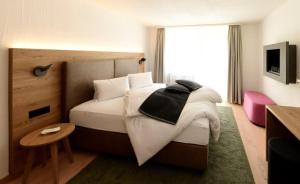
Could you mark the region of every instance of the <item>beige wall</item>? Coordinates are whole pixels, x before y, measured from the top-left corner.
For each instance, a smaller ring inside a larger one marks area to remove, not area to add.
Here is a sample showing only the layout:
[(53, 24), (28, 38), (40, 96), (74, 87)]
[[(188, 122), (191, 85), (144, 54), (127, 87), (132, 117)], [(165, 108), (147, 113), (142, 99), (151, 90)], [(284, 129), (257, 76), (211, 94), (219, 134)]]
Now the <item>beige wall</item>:
[(242, 24), (243, 58), (242, 70), (243, 72), (243, 87), (244, 91), (249, 90), (254, 90), (261, 91), (275, 101), (278, 105), (300, 106), (300, 83), (286, 85), (267, 77), (263, 73), (263, 45), (271, 44), (286, 41), (297, 45), (297, 77), (300, 78), (300, 56), (299, 58), (300, 50), (300, 23), (298, 19), (300, 16), (300, 12), (298, 9), (300, 6), (300, 0), (289, 0), (268, 16), (263, 19), (260, 23)]
[[(297, 44), (297, 72), (298, 80), (300, 77), (300, 20), (299, 22), (300, 14), (299, 8), (300, 6), (300, 0), (289, 0), (281, 6), (264, 19), (261, 26), (262, 42), (260, 46), (262, 50), (263, 45), (276, 43), (285, 41), (289, 41), (291, 45), (292, 44)], [(261, 51), (260, 55), (259, 72), (260, 90), (270, 97), (277, 103), (281, 105), (300, 106), (300, 83), (286, 85), (267, 77), (263, 76), (263, 57)]]
[(103, 10), (97, 0), (5, 0), (1, 0), (0, 7), (0, 102), (0, 179), (8, 174), (8, 79), (8, 47), (15, 47), (44, 48), (50, 49), (87, 50), (116, 51), (144, 51), (147, 43), (146, 38), (146, 28), (141, 24), (132, 21), (123, 16), (110, 13)]
[(260, 23), (250, 23), (248, 24), (243, 24), (241, 25), (242, 37), (242, 50), (243, 54), (242, 63), (243, 87), (243, 91), (247, 91), (252, 90), (256, 91), (259, 90), (259, 78), (257, 77), (259, 74), (258, 67), (260, 64), (260, 57), (258, 53), (259, 53), (260, 47)]

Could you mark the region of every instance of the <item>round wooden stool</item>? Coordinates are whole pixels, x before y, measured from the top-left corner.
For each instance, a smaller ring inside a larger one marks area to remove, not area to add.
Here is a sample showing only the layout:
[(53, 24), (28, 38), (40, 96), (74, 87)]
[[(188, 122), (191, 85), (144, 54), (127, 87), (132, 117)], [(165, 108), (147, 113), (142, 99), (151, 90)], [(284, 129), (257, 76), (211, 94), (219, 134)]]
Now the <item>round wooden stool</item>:
[[(58, 146), (57, 142), (62, 140), (66, 151), (67, 151), (70, 162), (73, 162), (73, 158), (70, 145), (69, 143), (68, 136), (69, 135), (73, 132), (75, 128), (75, 124), (73, 123), (61, 123), (57, 124), (53, 124), (43, 128), (34, 131), (30, 133), (23, 137), (20, 141), (20, 145), (24, 147), (30, 149), (27, 151), (29, 151), (22, 181), (23, 184), (27, 183), (27, 181), (32, 165), (34, 161), (35, 153), (35, 148), (49, 145), (50, 147), (51, 158), (55, 182), (56, 183), (60, 182), (59, 181), (58, 166)], [(41, 131), (47, 128), (53, 128), (55, 127), (59, 127), (62, 129), (61, 130), (57, 132), (44, 135), (41, 134)]]

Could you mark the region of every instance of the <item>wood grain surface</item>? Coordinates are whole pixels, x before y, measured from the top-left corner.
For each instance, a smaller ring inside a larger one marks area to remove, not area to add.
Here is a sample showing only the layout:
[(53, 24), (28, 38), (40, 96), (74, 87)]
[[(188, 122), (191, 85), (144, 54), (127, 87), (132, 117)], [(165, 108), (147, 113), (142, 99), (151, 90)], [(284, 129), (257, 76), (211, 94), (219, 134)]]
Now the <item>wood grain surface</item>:
[[(58, 141), (61, 140), (69, 135), (73, 132), (75, 128), (75, 124), (73, 123), (60, 123), (56, 124), (53, 124), (43, 128), (38, 129), (30, 133), (23, 137), (20, 141), (21, 146), (28, 147), (36, 147), (50, 144)], [(60, 131), (53, 133), (42, 135), (41, 132), (42, 130), (50, 128), (54, 128), (56, 127), (60, 127), (61, 129)]]
[[(145, 56), (143, 53), (109, 52), (85, 51), (57, 50), (29, 49), (14, 49), (9, 49), (9, 143), (9, 171), (11, 176), (22, 172), (25, 164), (26, 152), (19, 144), (20, 139), (25, 135), (30, 132), (45, 126), (59, 122), (62, 120), (62, 111), (63, 77), (63, 62), (90, 61), (97, 61), (107, 59), (139, 59)], [(32, 72), (36, 66), (44, 66), (52, 64), (52, 66), (44, 77), (35, 77)], [(50, 106), (50, 112), (46, 114), (29, 119), (29, 111), (44, 107), (46, 106)], [(142, 72), (144, 68), (143, 64), (139, 66), (139, 71)]]
[(293, 107), (283, 106), (273, 105), (269, 105), (268, 104), (267, 109), (272, 112), (275, 117), (299, 140), (300, 140), (300, 107)]

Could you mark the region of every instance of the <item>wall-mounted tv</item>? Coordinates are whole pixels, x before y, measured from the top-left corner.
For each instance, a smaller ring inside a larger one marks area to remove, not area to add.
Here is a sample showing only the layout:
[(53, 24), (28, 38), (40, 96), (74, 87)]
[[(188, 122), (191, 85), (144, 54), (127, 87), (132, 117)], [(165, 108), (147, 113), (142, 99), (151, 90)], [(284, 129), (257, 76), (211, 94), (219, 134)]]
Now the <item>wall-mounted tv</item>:
[(269, 45), (264, 46), (264, 73), (265, 75), (278, 81), (287, 84), (292, 83), (296, 83), (296, 45), (289, 45), (289, 42), (283, 42), (281, 43), (280, 43)]

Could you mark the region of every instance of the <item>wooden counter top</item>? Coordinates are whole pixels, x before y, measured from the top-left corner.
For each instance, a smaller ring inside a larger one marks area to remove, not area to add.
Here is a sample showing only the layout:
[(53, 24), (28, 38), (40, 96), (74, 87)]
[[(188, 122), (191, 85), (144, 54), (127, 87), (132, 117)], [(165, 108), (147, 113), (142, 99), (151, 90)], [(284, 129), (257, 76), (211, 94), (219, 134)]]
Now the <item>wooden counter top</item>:
[(279, 120), (280, 120), (283, 125), (299, 140), (300, 140), (300, 107), (292, 107), (273, 105), (267, 105), (266, 108), (273, 113), (274, 116)]

